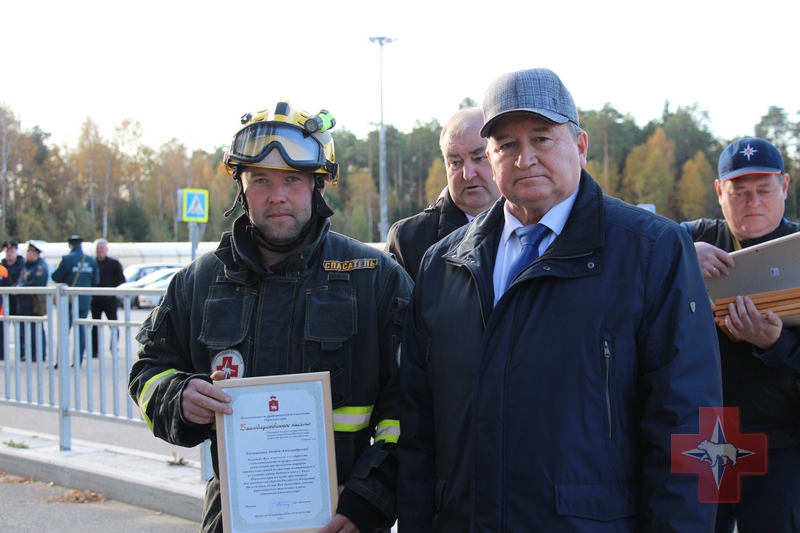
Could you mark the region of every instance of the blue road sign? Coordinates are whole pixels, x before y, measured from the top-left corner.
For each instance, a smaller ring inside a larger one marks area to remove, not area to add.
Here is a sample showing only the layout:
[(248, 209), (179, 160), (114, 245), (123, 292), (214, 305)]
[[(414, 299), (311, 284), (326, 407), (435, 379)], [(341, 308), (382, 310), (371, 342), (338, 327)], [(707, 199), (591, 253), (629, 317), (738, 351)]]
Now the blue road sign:
[(204, 223), (208, 221), (209, 206), (208, 205), (208, 190), (200, 189), (183, 189), (182, 214), (182, 220), (185, 222), (195, 222)]

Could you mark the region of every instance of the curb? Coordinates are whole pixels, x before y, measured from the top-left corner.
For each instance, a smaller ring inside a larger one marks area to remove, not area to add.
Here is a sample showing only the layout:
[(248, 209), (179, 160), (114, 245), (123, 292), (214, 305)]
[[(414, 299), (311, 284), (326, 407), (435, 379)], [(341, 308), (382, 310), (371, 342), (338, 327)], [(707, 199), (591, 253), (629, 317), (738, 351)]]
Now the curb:
[(198, 523), (202, 516), (205, 485), (201, 480), (199, 467), (193, 464), (174, 466), (169, 465), (170, 457), (124, 448), (73, 439), (71, 451), (60, 451), (58, 437), (16, 429), (0, 428), (0, 443), (11, 441), (25, 444), (27, 448), (16, 448), (0, 444), (0, 471), (22, 477), (33, 477), (36, 481), (52, 482), (59, 486), (93, 491), (120, 502), (166, 513)]

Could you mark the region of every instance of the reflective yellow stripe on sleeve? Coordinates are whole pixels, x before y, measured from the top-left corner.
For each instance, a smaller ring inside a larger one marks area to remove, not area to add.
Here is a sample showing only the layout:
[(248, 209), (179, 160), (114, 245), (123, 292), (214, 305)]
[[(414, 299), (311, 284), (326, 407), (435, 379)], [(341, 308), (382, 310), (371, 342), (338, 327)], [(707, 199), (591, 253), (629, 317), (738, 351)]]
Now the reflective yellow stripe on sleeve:
[(333, 410), (333, 421), (334, 431), (345, 432), (356, 432), (368, 428), (373, 408), (373, 406), (347, 406)]
[(147, 415), (147, 406), (155, 391), (157, 385), (168, 378), (171, 375), (177, 373), (177, 369), (170, 369), (154, 376), (146, 382), (138, 398), (138, 403), (144, 420), (152, 432), (153, 429), (152, 422)]
[(382, 441), (390, 443), (397, 443), (400, 433), (400, 424), (399, 420), (386, 419), (378, 423), (375, 438), (374, 437), (375, 442)]

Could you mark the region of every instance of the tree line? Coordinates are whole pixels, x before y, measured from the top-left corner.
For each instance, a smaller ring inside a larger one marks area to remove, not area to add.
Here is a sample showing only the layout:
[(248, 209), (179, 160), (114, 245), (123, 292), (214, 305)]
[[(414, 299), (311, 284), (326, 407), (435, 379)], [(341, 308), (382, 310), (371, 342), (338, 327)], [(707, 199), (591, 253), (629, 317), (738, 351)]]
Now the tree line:
[[(103, 236), (110, 241), (188, 241), (188, 225), (180, 223), (178, 188), (208, 188), (210, 215), (201, 239), (213, 241), (231, 226), (223, 214), (233, 203), (236, 188), (222, 163), (226, 145), (209, 152), (189, 149), (176, 138), (155, 149), (143, 143), (140, 123), (129, 119), (116, 126), (111, 138), (104, 138), (91, 117), (82, 124), (77, 147), (49, 145), (50, 134), (37, 126), (24, 130), (12, 109), (0, 104), (0, 222), (3, 239), (61, 241), (69, 234), (78, 233), (88, 240)], [(630, 203), (655, 204), (657, 212), (675, 221), (722, 216), (712, 185), (720, 152), (732, 139), (718, 139), (712, 134), (708, 114), (696, 105), (671, 110), (666, 102), (662, 116), (639, 127), (632, 117), (607, 104), (601, 110), (580, 110), (581, 124), (590, 137), (587, 170), (608, 193)], [(447, 182), (438, 142), (442, 126), (435, 119), (425, 123), (418, 121), (410, 132), (402, 132), (390, 125), (386, 126), (387, 200), (390, 223), (419, 212), (434, 201)], [(332, 130), (341, 174), (339, 187), (328, 187), (326, 200), (336, 213), (331, 222), (334, 230), (363, 241), (379, 241), (379, 143), (377, 130), (360, 139), (346, 129)], [(795, 123), (783, 108), (772, 106), (755, 126), (751, 134), (770, 140), (783, 154), (788, 173), (800, 178), (800, 118)], [(791, 181), (786, 216), (797, 220), (797, 187)], [(475, 105), (468, 97), (459, 106)]]

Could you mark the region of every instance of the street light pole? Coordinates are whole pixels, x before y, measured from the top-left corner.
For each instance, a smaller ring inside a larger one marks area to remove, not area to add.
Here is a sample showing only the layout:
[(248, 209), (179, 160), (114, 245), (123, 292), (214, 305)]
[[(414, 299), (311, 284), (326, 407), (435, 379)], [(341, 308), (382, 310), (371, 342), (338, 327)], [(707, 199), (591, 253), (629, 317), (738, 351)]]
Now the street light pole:
[(386, 193), (387, 183), (386, 158), (386, 151), (385, 128), (383, 110), (383, 87), (382, 64), (382, 49), (384, 45), (393, 42), (394, 39), (387, 37), (369, 37), (370, 42), (377, 42), (380, 47), (380, 104), (381, 108), (380, 125), (380, 155), (379, 178), (380, 200), (380, 218), (379, 229), (381, 241), (386, 242), (389, 227), (388, 220), (388, 213)]

